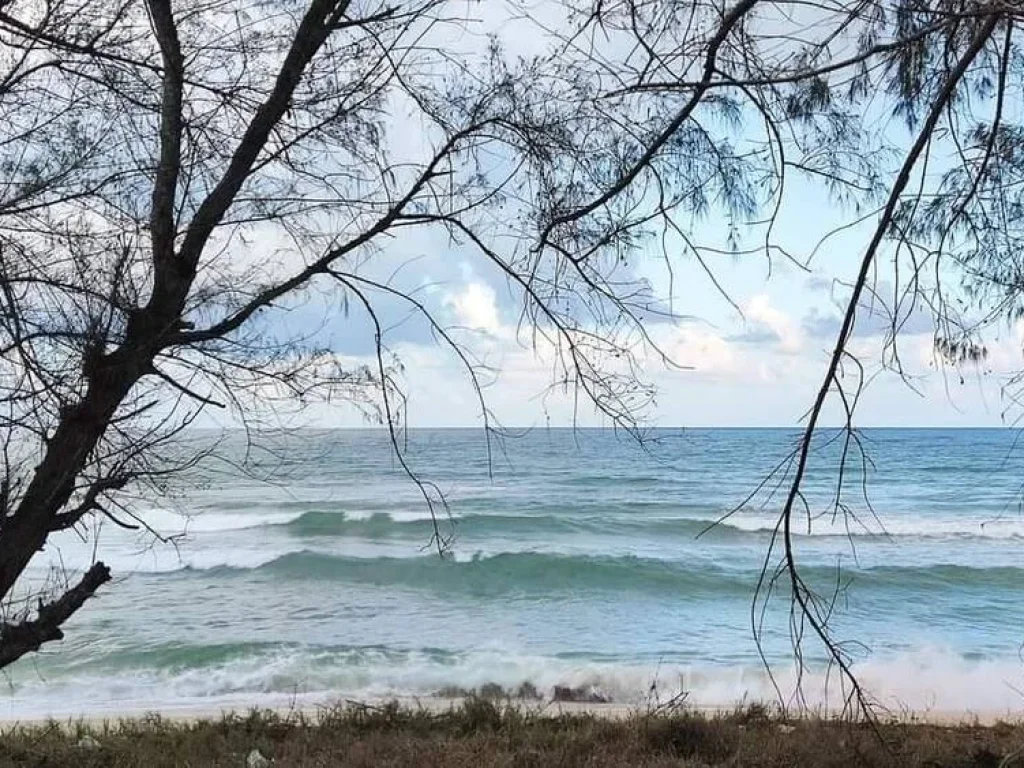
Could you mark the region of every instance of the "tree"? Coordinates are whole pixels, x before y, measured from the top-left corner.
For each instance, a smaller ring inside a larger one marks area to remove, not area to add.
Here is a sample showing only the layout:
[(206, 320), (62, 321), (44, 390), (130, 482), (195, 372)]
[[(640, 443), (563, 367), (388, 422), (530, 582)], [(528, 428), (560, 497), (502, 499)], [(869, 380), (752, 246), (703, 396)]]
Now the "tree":
[[(635, 238), (631, 211), (606, 199), (597, 227), (576, 212), (581, 201), (632, 165), (637, 143), (612, 123), (590, 78), (573, 76), (568, 50), (513, 61), (495, 39), (465, 43), (455, 4), (434, 0), (390, 5), (333, 0), (265, 2), (137, 0), (0, 4), (0, 245), (3, 477), (0, 487), (0, 595), (8, 609), (0, 634), (0, 667), (62, 636), (61, 625), (112, 576), (101, 560), (73, 582), (45, 589), (25, 577), (26, 567), (52, 534), (102, 519), (126, 527), (147, 526), (129, 502), (134, 493), (162, 494), (172, 474), (203, 459), (211, 449), (175, 439), (205, 409), (230, 408), (243, 417), (267, 399), (345, 398), (365, 406), (388, 427), (400, 459), (401, 399), (377, 306), (396, 299), (421, 314), (461, 362), (479, 394), (479, 364), (418, 297), (389, 283), (386, 242), (407, 231), (432, 229), (472, 250), (506, 277), (524, 299), (523, 338), (555, 355), (557, 380), (584, 393), (611, 421), (629, 430), (651, 394), (632, 362), (645, 341), (644, 319), (672, 315), (623, 263)], [(377, 363), (351, 370), (310, 337), (282, 332), (279, 310), (304, 292), (330, 293), (370, 318)], [(744, 204), (722, 156), (693, 157), (675, 175), (686, 190), (671, 205), (694, 209), (708, 206), (700, 185), (719, 183), (731, 206)], [(432, 511), (441, 500), (433, 487), (413, 475)], [(481, 396), (481, 419), (490, 429), (491, 417)]]
[[(795, 176), (820, 188), (869, 230), (833, 354), (800, 441), (778, 472), (789, 487), (762, 587), (785, 585), (793, 600), (793, 639), (811, 629), (850, 682), (853, 703), (868, 703), (828, 625), (828, 604), (801, 578), (792, 530), (823, 406), (837, 398), (847, 416), (842, 463), (854, 460), (859, 440), (852, 421), (863, 370), (846, 348), (880, 256), (912, 266), (889, 303), (893, 329), (884, 362), (899, 371), (898, 333), (907, 312), (924, 301), (942, 322), (938, 347), (957, 360), (979, 356), (978, 328), (954, 314), (940, 283), (925, 284), (928, 273), (968, 280), (975, 301), (994, 312), (1019, 305), (1020, 126), (1010, 120), (1022, 68), (1014, 37), (1019, 5), (951, 0), (847, 3), (587, 0), (480, 14), (495, 36), (469, 35), (464, 6), (441, 0), (389, 4), (346, 0), (179, 0), (102, 0), (93, 4), (0, 2), (0, 318), (4, 472), (0, 488), (0, 595), (10, 607), (0, 634), (0, 667), (62, 635), (60, 625), (111, 577), (102, 561), (46, 601), (21, 585), (26, 567), (51, 534), (101, 518), (123, 525), (146, 525), (124, 500), (141, 487), (159, 494), (167, 476), (204, 458), (206, 450), (174, 439), (203, 410), (226, 407), (244, 416), (266, 399), (348, 398), (372, 411), (390, 430), (400, 459), (401, 395), (379, 308), (394, 300), (421, 314), (476, 384), (484, 428), (492, 426), (471, 343), (446, 328), (418, 295), (393, 281), (391, 243), (414, 232), (438, 232), (502, 274), (524, 301), (520, 337), (556, 357), (555, 381), (586, 396), (611, 422), (633, 431), (654, 393), (644, 381), (637, 356), (658, 348), (648, 331), (677, 314), (631, 266), (654, 252), (673, 270), (696, 265), (724, 295), (713, 261), (724, 253), (805, 263), (810, 257), (775, 241), (773, 228)], [(373, 366), (349, 370), (314, 338), (283, 332), (280, 309), (304, 294), (328, 295), (368, 317), (376, 353)], [(517, 57), (503, 48), (502, 24), (515, 21), (544, 43), (541, 54)], [(698, 221), (724, 219), (726, 235), (702, 242)], [(431, 510), (443, 501), (427, 480), (416, 479)], [(909, 138), (887, 121), (894, 113), (906, 125)], [(841, 483), (834, 509), (845, 509)]]

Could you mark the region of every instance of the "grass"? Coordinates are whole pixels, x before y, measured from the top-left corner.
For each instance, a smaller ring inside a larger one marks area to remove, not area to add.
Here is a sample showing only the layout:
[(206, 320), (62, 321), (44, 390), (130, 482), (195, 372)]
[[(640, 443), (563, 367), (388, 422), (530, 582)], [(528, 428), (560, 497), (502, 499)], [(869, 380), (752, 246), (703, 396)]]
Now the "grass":
[(431, 712), (398, 707), (341, 707), (312, 714), (260, 712), (192, 722), (170, 721), (156, 716), (96, 725), (55, 723), (7, 728), (0, 736), (0, 766), (245, 766), (248, 755), (256, 748), (276, 766), (586, 766), (594, 768), (609, 766), (859, 766), (1024, 768), (1024, 725), (942, 727), (924, 724), (886, 723), (876, 732), (869, 726), (822, 720), (799, 720), (788, 723), (756, 707), (714, 717), (685, 710), (615, 719), (583, 714), (559, 715), (473, 698), (446, 712)]

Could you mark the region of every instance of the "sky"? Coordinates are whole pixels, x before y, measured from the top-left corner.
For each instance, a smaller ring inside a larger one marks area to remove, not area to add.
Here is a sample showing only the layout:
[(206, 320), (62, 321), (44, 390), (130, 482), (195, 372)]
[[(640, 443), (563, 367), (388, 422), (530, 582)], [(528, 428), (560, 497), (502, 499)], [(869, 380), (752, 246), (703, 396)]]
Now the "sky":
[[(655, 353), (644, 356), (641, 375), (656, 386), (656, 402), (639, 416), (645, 424), (660, 426), (798, 426), (817, 391), (840, 324), (848, 284), (856, 272), (871, 222), (820, 243), (824, 234), (852, 218), (851, 214), (825, 201), (817, 187), (791, 183), (774, 236), (807, 265), (799, 267), (779, 255), (770, 262), (763, 253), (710, 255), (708, 263), (727, 296), (723, 296), (693, 259), (679, 258), (671, 282), (658, 253), (642, 251), (631, 266), (681, 318), (650, 326), (655, 343), (678, 367), (667, 366)], [(487, 369), (483, 394), (497, 422), (509, 427), (609, 425), (608, 420), (573, 393), (553, 388), (552, 357), (517, 326), (522, 300), (501, 275), (474, 254), (436, 232), (418, 230), (399, 234), (376, 258), (375, 275), (388, 275), (430, 307), (437, 320)], [(870, 379), (859, 402), (856, 421), (861, 426), (997, 426), (1015, 422), (1021, 414), (1008, 395), (1014, 373), (1024, 367), (1021, 351), (1024, 327), (1002, 327), (988, 340), (989, 358), (981, 365), (956, 369), (942, 363), (933, 351), (934, 325), (924, 310), (910, 314), (898, 341), (902, 373), (881, 365), (887, 350), (884, 314), (865, 302), (851, 345)], [(388, 348), (402, 364), (401, 385), (407, 399), (406, 420), (413, 427), (480, 426), (482, 410), (462, 362), (434, 337), (428, 325), (405, 307), (386, 301), (380, 309)], [(274, 317), (282, 328), (301, 334), (316, 333), (348, 366), (374, 365), (373, 328), (355, 307), (340, 312), (335, 298), (315, 294)], [(318, 425), (363, 426), (368, 422), (358, 409), (338, 404), (312, 406), (301, 418)], [(697, 233), (701, 242), (726, 244), (726, 223), (713, 217), (680, 223)], [(892, 296), (896, 283), (891, 254), (880, 255), (874, 285), (880, 296)], [(416, 154), (416, 131), (397, 131), (396, 152)], [(518, 49), (528, 49), (536, 40), (514, 30), (505, 30)], [(838, 423), (841, 417), (835, 402), (826, 411), (825, 423)]]
[[(696, 264), (676, 272), (672, 305), (683, 320), (651, 326), (652, 337), (678, 369), (650, 354), (643, 359), (642, 375), (657, 387), (655, 403), (641, 414), (643, 424), (668, 427), (799, 425), (818, 388), (838, 330), (846, 292), (843, 283), (852, 277), (860, 254), (854, 236), (821, 254), (807, 271), (778, 258), (769, 267), (764, 255), (722, 256), (712, 266), (729, 299), (720, 294)], [(608, 426), (610, 421), (570, 393), (553, 387), (552, 359), (517, 328), (521, 298), (476, 258), (440, 238), (420, 234), (388, 247), (405, 266), (409, 285), (459, 341), (487, 368), (483, 395), (497, 422), (507, 427)], [(862, 395), (856, 422), (861, 426), (998, 426), (1014, 422), (1020, 415), (1003, 390), (1013, 373), (1022, 368), (1021, 351), (1024, 329), (1012, 326), (990, 342), (986, 363), (957, 369), (944, 364), (933, 352), (933, 324), (924, 312), (914, 314), (898, 341), (903, 375), (881, 366), (887, 321), (869, 306), (863, 306), (852, 346), (871, 378)], [(389, 304), (382, 313), (387, 347), (401, 362), (407, 424), (414, 427), (464, 427), (481, 425), (481, 408), (463, 365), (414, 313)], [(315, 300), (290, 310), (283, 321), (301, 332), (315, 327), (342, 359), (352, 366), (374, 363), (372, 328), (357, 309), (327, 311)], [(360, 412), (344, 404), (312, 406), (303, 416), (310, 424), (359, 427), (368, 423)], [(638, 266), (658, 294), (668, 298), (668, 280), (659, 259), (652, 254)], [(816, 239), (793, 224), (787, 238), (810, 247)], [(839, 423), (840, 413), (827, 408), (825, 423)], [(891, 284), (879, 277), (879, 293), (891, 292)]]

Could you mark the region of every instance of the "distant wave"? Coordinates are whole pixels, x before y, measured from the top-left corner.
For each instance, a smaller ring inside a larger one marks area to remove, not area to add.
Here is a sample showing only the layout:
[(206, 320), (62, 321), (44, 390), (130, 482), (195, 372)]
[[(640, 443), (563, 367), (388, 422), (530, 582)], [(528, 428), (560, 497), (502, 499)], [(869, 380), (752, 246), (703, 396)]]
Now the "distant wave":
[(753, 582), (737, 571), (729, 574), (718, 568), (691, 570), (676, 562), (634, 557), (575, 556), (535, 553), (505, 553), (462, 560), (442, 559), (436, 555), (402, 558), (352, 558), (304, 550), (283, 555), (252, 568), (221, 566), (198, 571), (209, 576), (223, 576), (245, 572), (284, 578), (322, 580), (431, 589), (448, 593), (503, 594), (518, 592), (545, 593), (566, 589), (577, 591), (626, 590), (696, 593), (749, 592)]
[[(615, 535), (624, 533), (693, 538), (702, 535), (709, 541), (770, 535), (774, 530), (774, 523), (763, 515), (753, 518), (739, 514), (720, 522), (715, 517), (655, 517), (639, 514), (631, 515), (610, 507), (605, 514), (468, 514), (449, 518), (442, 513), (437, 516), (438, 524), (447, 532), (452, 530), (471, 535), (529, 534), (533, 535), (585, 533)], [(816, 537), (880, 537), (1013, 539), (1024, 538), (1024, 519), (987, 521), (912, 518), (882, 520), (884, 527), (867, 529), (852, 523), (848, 532), (841, 522), (831, 525), (818, 521), (809, 533), (798, 528), (796, 535)], [(267, 522), (267, 526), (280, 527), (297, 536), (360, 536), (370, 538), (405, 537), (423, 538), (432, 532), (433, 524), (426, 509), (420, 514), (403, 513), (401, 517), (382, 511), (359, 515), (311, 510), (290, 519)]]
[[(546, 515), (469, 514), (449, 518), (442, 513), (436, 518), (439, 526), (473, 534), (493, 534), (600, 533), (616, 534), (623, 531), (640, 532), (647, 530), (664, 533), (672, 532), (687, 536), (696, 536), (709, 527), (709, 521), (689, 518), (671, 519), (627, 519), (623, 516), (571, 515)], [(354, 535), (372, 537), (402, 536), (407, 535), (420, 537), (431, 532), (434, 522), (428, 517), (413, 519), (398, 519), (386, 512), (377, 512), (367, 517), (351, 517), (343, 513), (311, 511), (283, 523), (270, 523), (274, 527), (283, 527), (291, 533), (302, 536), (321, 536)], [(740, 530), (726, 525), (732, 534), (742, 534)]]
[[(629, 556), (588, 556), (522, 552), (473, 557), (467, 560), (443, 559), (436, 555), (401, 558), (357, 558), (304, 550), (282, 555), (268, 561), (247, 567), (224, 565), (202, 569), (186, 568), (173, 573), (190, 573), (208, 577), (228, 577), (247, 574), (286, 579), (326, 581), (400, 587), (473, 595), (550, 594), (560, 591), (586, 592), (635, 591), (694, 597), (729, 596), (750, 596), (758, 578), (759, 572), (677, 561)], [(911, 592), (915, 594), (970, 589), (987, 591), (1018, 590), (1024, 585), (1024, 569), (1010, 566), (976, 567), (947, 564), (912, 566), (844, 567), (840, 572), (844, 584)], [(826, 566), (809, 566), (800, 571), (807, 581), (824, 589), (834, 584), (837, 570)]]

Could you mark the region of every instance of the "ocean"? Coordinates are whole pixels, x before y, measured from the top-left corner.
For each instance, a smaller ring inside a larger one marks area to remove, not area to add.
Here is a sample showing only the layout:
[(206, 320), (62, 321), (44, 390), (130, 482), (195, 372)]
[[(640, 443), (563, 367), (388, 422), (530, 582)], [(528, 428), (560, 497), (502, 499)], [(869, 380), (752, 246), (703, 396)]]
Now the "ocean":
[[(103, 525), (97, 539), (65, 532), (32, 563), (32, 579), (55, 578), (53, 565), (75, 572), (98, 556), (114, 569), (115, 579), (66, 626), (66, 639), (5, 671), (0, 717), (24, 718), (315, 704), (345, 699), (432, 695), (445, 689), (530, 683), (545, 692), (557, 685), (582, 687), (618, 702), (637, 706), (684, 691), (694, 705), (725, 705), (792, 695), (797, 682), (785, 588), (752, 614), (753, 597), (781, 503), (776, 476), (762, 484), (798, 439), (794, 430), (658, 430), (642, 445), (613, 430), (538, 429), (487, 444), (482, 430), (411, 430), (403, 446), (410, 466), (444, 493), (450, 511), (439, 510), (441, 531), (453, 537), (444, 559), (431, 546), (430, 510), (396, 459), (385, 432), (370, 430), (307, 431), (273, 439), (249, 452), (240, 434), (227, 435), (214, 460), (182, 477), (167, 499), (140, 498), (135, 509), (157, 531), (174, 539), (157, 543), (150, 533)], [(862, 433), (869, 464), (852, 461), (844, 472), (843, 512), (833, 515), (840, 445), (823, 432), (816, 446), (796, 539), (804, 577), (834, 599), (833, 631), (849, 648), (859, 677), (878, 702), (891, 708), (998, 711), (1024, 708), (1024, 587), (1022, 493), (1024, 451), (1014, 430), (869, 429)], [(837, 686), (818, 644), (804, 639), (802, 686), (807, 702), (831, 703)], [(752, 617), (762, 628), (760, 650), (753, 637)]]

